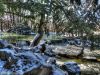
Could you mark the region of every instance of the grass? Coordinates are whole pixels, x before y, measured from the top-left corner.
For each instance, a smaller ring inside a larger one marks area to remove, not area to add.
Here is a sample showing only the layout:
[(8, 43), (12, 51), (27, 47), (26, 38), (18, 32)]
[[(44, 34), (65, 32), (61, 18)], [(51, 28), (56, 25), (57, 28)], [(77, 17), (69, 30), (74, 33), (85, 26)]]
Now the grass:
[(60, 61), (65, 62), (78, 62), (76, 63), (80, 64), (84, 62), (80, 59), (73, 59), (65, 58), (61, 57), (63, 58), (59, 59)]
[[(5, 32), (1, 34), (3, 35), (0, 36), (0, 39), (6, 40), (11, 43), (13, 43), (19, 40), (26, 40), (30, 41), (33, 40), (34, 36), (30, 35), (22, 35), (13, 33), (9, 33)], [(44, 33), (43, 39), (47, 40), (49, 42), (51, 40), (59, 40), (63, 38), (60, 36), (54, 35), (50, 35), (48, 38)]]
[(48, 42), (50, 42), (52, 40), (61, 40), (63, 37), (56, 35), (49, 35), (48, 38), (45, 34), (43, 38)]
[(4, 34), (0, 36), (0, 39), (3, 39), (9, 41), (10, 43), (15, 42), (19, 40), (26, 40), (30, 41), (33, 40), (34, 36), (30, 35), (23, 35), (11, 33), (2, 33)]

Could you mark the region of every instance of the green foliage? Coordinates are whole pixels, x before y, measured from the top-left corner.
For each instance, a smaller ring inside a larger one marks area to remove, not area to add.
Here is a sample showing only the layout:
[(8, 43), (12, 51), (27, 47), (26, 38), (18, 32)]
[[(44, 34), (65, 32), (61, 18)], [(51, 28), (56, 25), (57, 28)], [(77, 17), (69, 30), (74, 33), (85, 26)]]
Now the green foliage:
[(3, 34), (0, 38), (1, 39), (7, 40), (8, 41), (12, 43), (13, 43), (19, 40), (29, 40), (29, 41), (33, 40), (34, 36), (28, 35), (22, 35), (11, 33), (3, 33)]
[(3, 0), (0, 0), (0, 14), (1, 16), (4, 12), (4, 8), (5, 10), (3, 2), (1, 1)]
[[(1, 0), (0, 7), (0, 11), (3, 11), (3, 4), (1, 3), (5, 2), (5, 6), (6, 4), (9, 11), (10, 10), (9, 14), (10, 13), (11, 13), (20, 17), (24, 19), (30, 19), (34, 24), (37, 28), (38, 31), (39, 26), (41, 30), (43, 29), (45, 30), (46, 25), (52, 18), (53, 22), (54, 27), (52, 28), (56, 29), (53, 31), (59, 32), (63, 32), (74, 33), (74, 34), (78, 32), (81, 34), (82, 33), (90, 34), (94, 29), (96, 25), (94, 25), (98, 22), (97, 21), (94, 14), (90, 13), (93, 12), (89, 7), (89, 11), (88, 11), (82, 8), (85, 8), (83, 7), (78, 6), (81, 4), (81, 0), (70, 0), (71, 1), (69, 2), (69, 0), (27, 0), (24, 3), (23, 0), (18, 0), (14, 1), (12, 0), (6, 1), (8, 0), (3, 0), (2, 2)], [(78, 12), (80, 11), (81, 15), (79, 13), (77, 15), (77, 11)], [(73, 4), (70, 5), (70, 2)], [(86, 16), (82, 16), (84, 15), (86, 14)], [(86, 22), (87, 20), (87, 24)], [(27, 13), (29, 14), (26, 14)], [(90, 23), (91, 22), (93, 23)]]
[(28, 35), (31, 33), (31, 29), (26, 23), (24, 24), (18, 24), (14, 26), (10, 29), (7, 31), (10, 32), (19, 34)]

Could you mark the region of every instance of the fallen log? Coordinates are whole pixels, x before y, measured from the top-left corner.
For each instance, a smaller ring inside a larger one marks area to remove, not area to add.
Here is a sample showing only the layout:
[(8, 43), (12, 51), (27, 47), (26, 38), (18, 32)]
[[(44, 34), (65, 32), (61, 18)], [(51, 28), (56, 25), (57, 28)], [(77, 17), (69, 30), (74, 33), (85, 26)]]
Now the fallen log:
[(30, 47), (32, 47), (37, 46), (42, 38), (43, 34), (44, 33), (38, 33), (34, 38), (31, 44), (30, 43)]

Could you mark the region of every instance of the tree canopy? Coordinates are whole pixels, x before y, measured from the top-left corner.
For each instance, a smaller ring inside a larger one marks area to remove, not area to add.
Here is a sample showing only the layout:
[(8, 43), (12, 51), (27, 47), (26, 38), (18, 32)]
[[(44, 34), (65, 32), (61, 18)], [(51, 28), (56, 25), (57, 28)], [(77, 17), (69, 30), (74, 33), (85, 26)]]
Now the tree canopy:
[(100, 9), (99, 0), (87, 0), (89, 1), (85, 0), (84, 1), (82, 0), (1, 0), (0, 3), (0, 12), (3, 12), (7, 14), (10, 14), (11, 18), (12, 24), (16, 24), (15, 21), (15, 17), (18, 16), (18, 21), (20, 22), (24, 22), (28, 20), (32, 21), (33, 27), (37, 27), (37, 30), (40, 31), (46, 31), (47, 27), (48, 28), (47, 24), (51, 21), (54, 29), (54, 31), (59, 32), (78, 33), (77, 32), (81, 33), (79, 32), (81, 31), (83, 33), (87, 33), (91, 30), (95, 30), (95, 28), (99, 27), (100, 17)]

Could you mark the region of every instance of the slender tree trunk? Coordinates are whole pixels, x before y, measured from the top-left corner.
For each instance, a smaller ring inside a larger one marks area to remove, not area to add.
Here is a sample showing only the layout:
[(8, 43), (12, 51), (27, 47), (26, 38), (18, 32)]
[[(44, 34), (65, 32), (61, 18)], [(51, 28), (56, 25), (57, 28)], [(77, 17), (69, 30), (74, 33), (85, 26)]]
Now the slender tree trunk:
[[(15, 17), (14, 13), (12, 14), (13, 20), (12, 19), (13, 22), (13, 26), (15, 23)], [(13, 12), (13, 10), (11, 11)]]
[(32, 47), (37, 46), (41, 39), (42, 39), (43, 35), (43, 31), (42, 27), (44, 23), (45, 18), (45, 14), (43, 13), (41, 13), (41, 17), (40, 22), (38, 29), (38, 33), (35, 37), (30, 45), (30, 47)]
[(1, 19), (1, 24), (0, 29), (1, 27), (1, 32), (3, 32), (3, 24)]
[(40, 22), (38, 29), (38, 33), (39, 33), (43, 32), (43, 28), (42, 27), (44, 23), (45, 15), (44, 13), (41, 13), (41, 17)]

